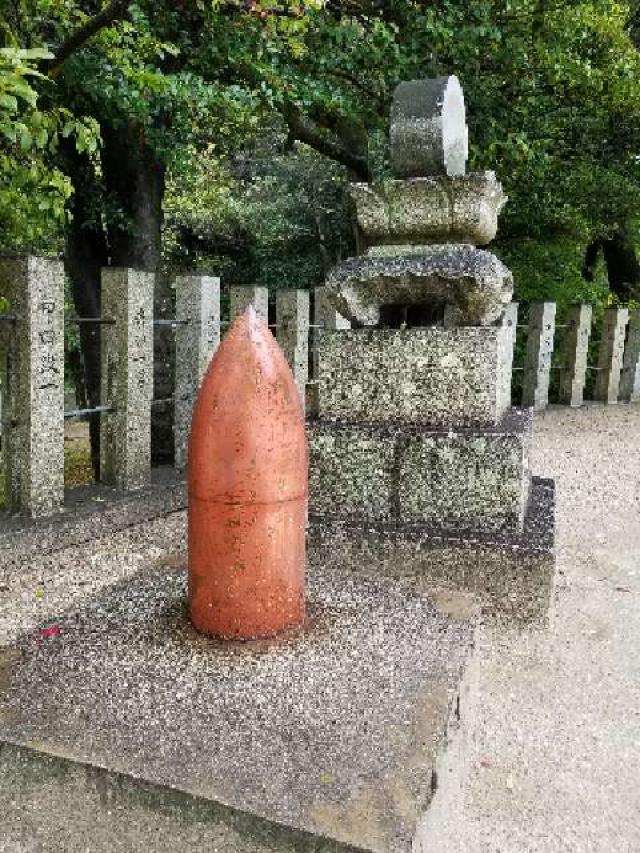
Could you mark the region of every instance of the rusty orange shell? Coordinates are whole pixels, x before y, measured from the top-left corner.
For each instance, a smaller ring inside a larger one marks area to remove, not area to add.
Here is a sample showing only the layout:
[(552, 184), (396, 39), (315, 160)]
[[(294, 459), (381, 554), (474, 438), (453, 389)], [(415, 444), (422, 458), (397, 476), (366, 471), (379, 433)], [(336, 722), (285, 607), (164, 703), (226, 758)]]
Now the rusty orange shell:
[(304, 418), (299, 392), (286, 359), (268, 328), (251, 307), (234, 321), (204, 376), (192, 417), (188, 462), (189, 602), (192, 622), (198, 630), (225, 638), (244, 639), (268, 637), (304, 622), (305, 537), (308, 499), (308, 454)]

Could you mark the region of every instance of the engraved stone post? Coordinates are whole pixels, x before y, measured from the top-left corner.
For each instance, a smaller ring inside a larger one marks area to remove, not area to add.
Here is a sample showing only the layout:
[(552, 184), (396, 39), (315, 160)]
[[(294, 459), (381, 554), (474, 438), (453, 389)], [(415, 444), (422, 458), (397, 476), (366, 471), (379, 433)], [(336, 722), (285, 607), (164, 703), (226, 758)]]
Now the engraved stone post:
[(291, 368), (303, 402), (305, 398), (309, 367), (309, 292), (301, 289), (281, 289), (276, 292), (276, 307), (277, 339), (283, 350)]
[(0, 293), (10, 301), (10, 313), (16, 316), (15, 324), (3, 323), (0, 335), (5, 358), (0, 354), (0, 363), (5, 362), (3, 413), (5, 423), (3, 433), (8, 505), (14, 512), (27, 512), (34, 516), (50, 514), (61, 508), (64, 497), (64, 266), (59, 260), (28, 256), (0, 261)]
[(592, 306), (587, 304), (573, 305), (569, 311), (567, 322), (567, 330), (564, 338), (562, 354), (562, 362), (563, 366), (560, 372), (559, 397), (561, 402), (574, 407), (582, 407), (586, 375), (588, 350), (592, 321)]
[(230, 288), (230, 321), (232, 322), (236, 316), (243, 313), (249, 305), (253, 305), (258, 317), (268, 324), (268, 291), (267, 287), (248, 286), (243, 287), (239, 286)]
[(176, 337), (175, 414), (175, 465), (177, 472), (186, 469), (188, 439), (193, 407), (202, 377), (220, 341), (220, 279), (216, 277), (191, 275), (178, 277), (176, 281), (176, 320), (188, 322), (177, 326)]
[(629, 317), (627, 308), (609, 308), (604, 312), (598, 362), (598, 368), (593, 398), (611, 404), (617, 403), (623, 359), (623, 354), (625, 339), (625, 332)]
[(640, 308), (629, 313), (627, 339), (624, 354), (622, 371), (619, 390), (619, 400), (634, 402), (640, 400)]
[(105, 268), (102, 272), (102, 317), (115, 320), (115, 326), (105, 327), (102, 336), (101, 365), (102, 369), (101, 392), (102, 405), (114, 405), (115, 412), (101, 415), (101, 480), (123, 489), (140, 488), (150, 481), (151, 402), (153, 390), (153, 308), (154, 274), (126, 268)]
[(523, 387), (523, 406), (531, 406), (536, 410), (544, 410), (548, 404), (548, 397), (551, 362), (554, 344), (556, 304), (549, 302), (537, 302), (531, 304), (529, 315), (527, 348)]

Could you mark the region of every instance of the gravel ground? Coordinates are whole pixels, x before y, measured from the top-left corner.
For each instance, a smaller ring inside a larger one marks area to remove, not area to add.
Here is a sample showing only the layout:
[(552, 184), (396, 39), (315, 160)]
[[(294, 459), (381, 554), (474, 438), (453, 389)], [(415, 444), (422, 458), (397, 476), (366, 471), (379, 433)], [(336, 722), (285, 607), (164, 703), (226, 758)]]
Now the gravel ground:
[(579, 410), (553, 408), (536, 418), (531, 470), (557, 480), (557, 565), (556, 586), (548, 626), (522, 630), (485, 626), (480, 635), (481, 697), (477, 758), (466, 788), (469, 833), (458, 849), (478, 849), (483, 852), (520, 853), (532, 851), (586, 853), (640, 852), (640, 405), (598, 406), (594, 404)]

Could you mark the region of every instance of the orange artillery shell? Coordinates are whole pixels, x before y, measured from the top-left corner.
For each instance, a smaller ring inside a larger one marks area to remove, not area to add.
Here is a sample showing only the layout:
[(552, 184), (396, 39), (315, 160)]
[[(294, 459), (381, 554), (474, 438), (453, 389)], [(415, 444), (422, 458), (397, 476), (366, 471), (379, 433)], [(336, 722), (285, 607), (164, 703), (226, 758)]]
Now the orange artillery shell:
[(248, 639), (272, 636), (285, 629), (300, 625), (305, 617), (304, 577), (308, 487), (308, 454), (303, 413), (298, 389), (285, 357), (268, 328), (251, 307), (234, 321), (206, 371), (193, 413), (189, 445), (188, 486), (189, 601), (192, 622), (199, 631), (231, 639)]

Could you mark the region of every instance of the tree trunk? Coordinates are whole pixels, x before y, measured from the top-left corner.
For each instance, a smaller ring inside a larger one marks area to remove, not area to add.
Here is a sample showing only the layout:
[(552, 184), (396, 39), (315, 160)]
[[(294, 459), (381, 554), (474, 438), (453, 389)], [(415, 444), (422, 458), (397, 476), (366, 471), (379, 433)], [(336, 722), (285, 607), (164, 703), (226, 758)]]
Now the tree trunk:
[[(142, 131), (102, 127), (103, 149), (102, 154), (104, 193), (108, 202), (121, 213), (117, 220), (112, 215), (105, 234), (99, 214), (102, 190), (96, 185), (93, 173), (85, 159), (68, 151), (69, 166), (75, 189), (72, 205), (73, 220), (68, 229), (66, 259), (76, 310), (79, 316), (100, 316), (101, 268), (108, 265), (123, 266), (157, 272), (161, 247), (162, 205), (165, 182), (165, 169), (146, 144)], [(100, 326), (80, 324), (80, 337), (87, 397), (91, 406), (108, 403), (100, 400)], [(152, 455), (155, 444), (155, 461), (170, 461), (173, 452), (172, 409), (167, 408), (167, 414), (155, 413), (152, 423)], [(156, 389), (162, 397), (170, 394), (171, 371), (166, 369), (168, 341), (156, 338), (155, 364), (160, 366)], [(99, 417), (92, 417), (90, 421), (91, 452), (94, 475), (99, 480), (99, 458), (100, 454)]]
[(600, 238), (591, 242), (586, 248), (583, 270), (584, 277), (588, 280), (592, 280), (599, 252), (602, 251), (606, 266), (609, 288), (623, 302), (627, 302), (633, 298), (637, 298), (640, 287), (640, 266), (632, 240), (627, 226), (623, 224), (616, 229), (611, 236), (605, 239)]
[[(84, 158), (70, 154), (75, 192), (72, 198), (71, 210), (73, 217), (67, 229), (66, 248), (66, 268), (71, 282), (74, 304), (78, 316), (87, 317), (100, 316), (101, 268), (107, 264), (107, 247), (105, 235), (100, 223), (94, 218), (95, 190), (91, 168)], [(100, 404), (100, 349), (101, 329), (99, 325), (79, 324), (80, 345), (83, 358), (84, 385), (87, 402), (91, 408)], [(95, 480), (99, 480), (100, 441), (99, 416), (92, 416), (90, 420), (91, 462)]]
[[(124, 224), (112, 221), (107, 229), (111, 264), (156, 272), (156, 283), (154, 298), (156, 314), (172, 315), (172, 292), (168, 282), (158, 274), (161, 257), (161, 239), (165, 182), (165, 168), (146, 143), (143, 129), (131, 126), (127, 129), (107, 128), (103, 130), (104, 147), (103, 166), (107, 193), (114, 196), (120, 209), (125, 215)], [(174, 339), (168, 330), (161, 329), (154, 336), (154, 395), (158, 398), (168, 398), (173, 392)], [(173, 460), (173, 407), (167, 404), (153, 410), (151, 441), (152, 464), (170, 464)]]

